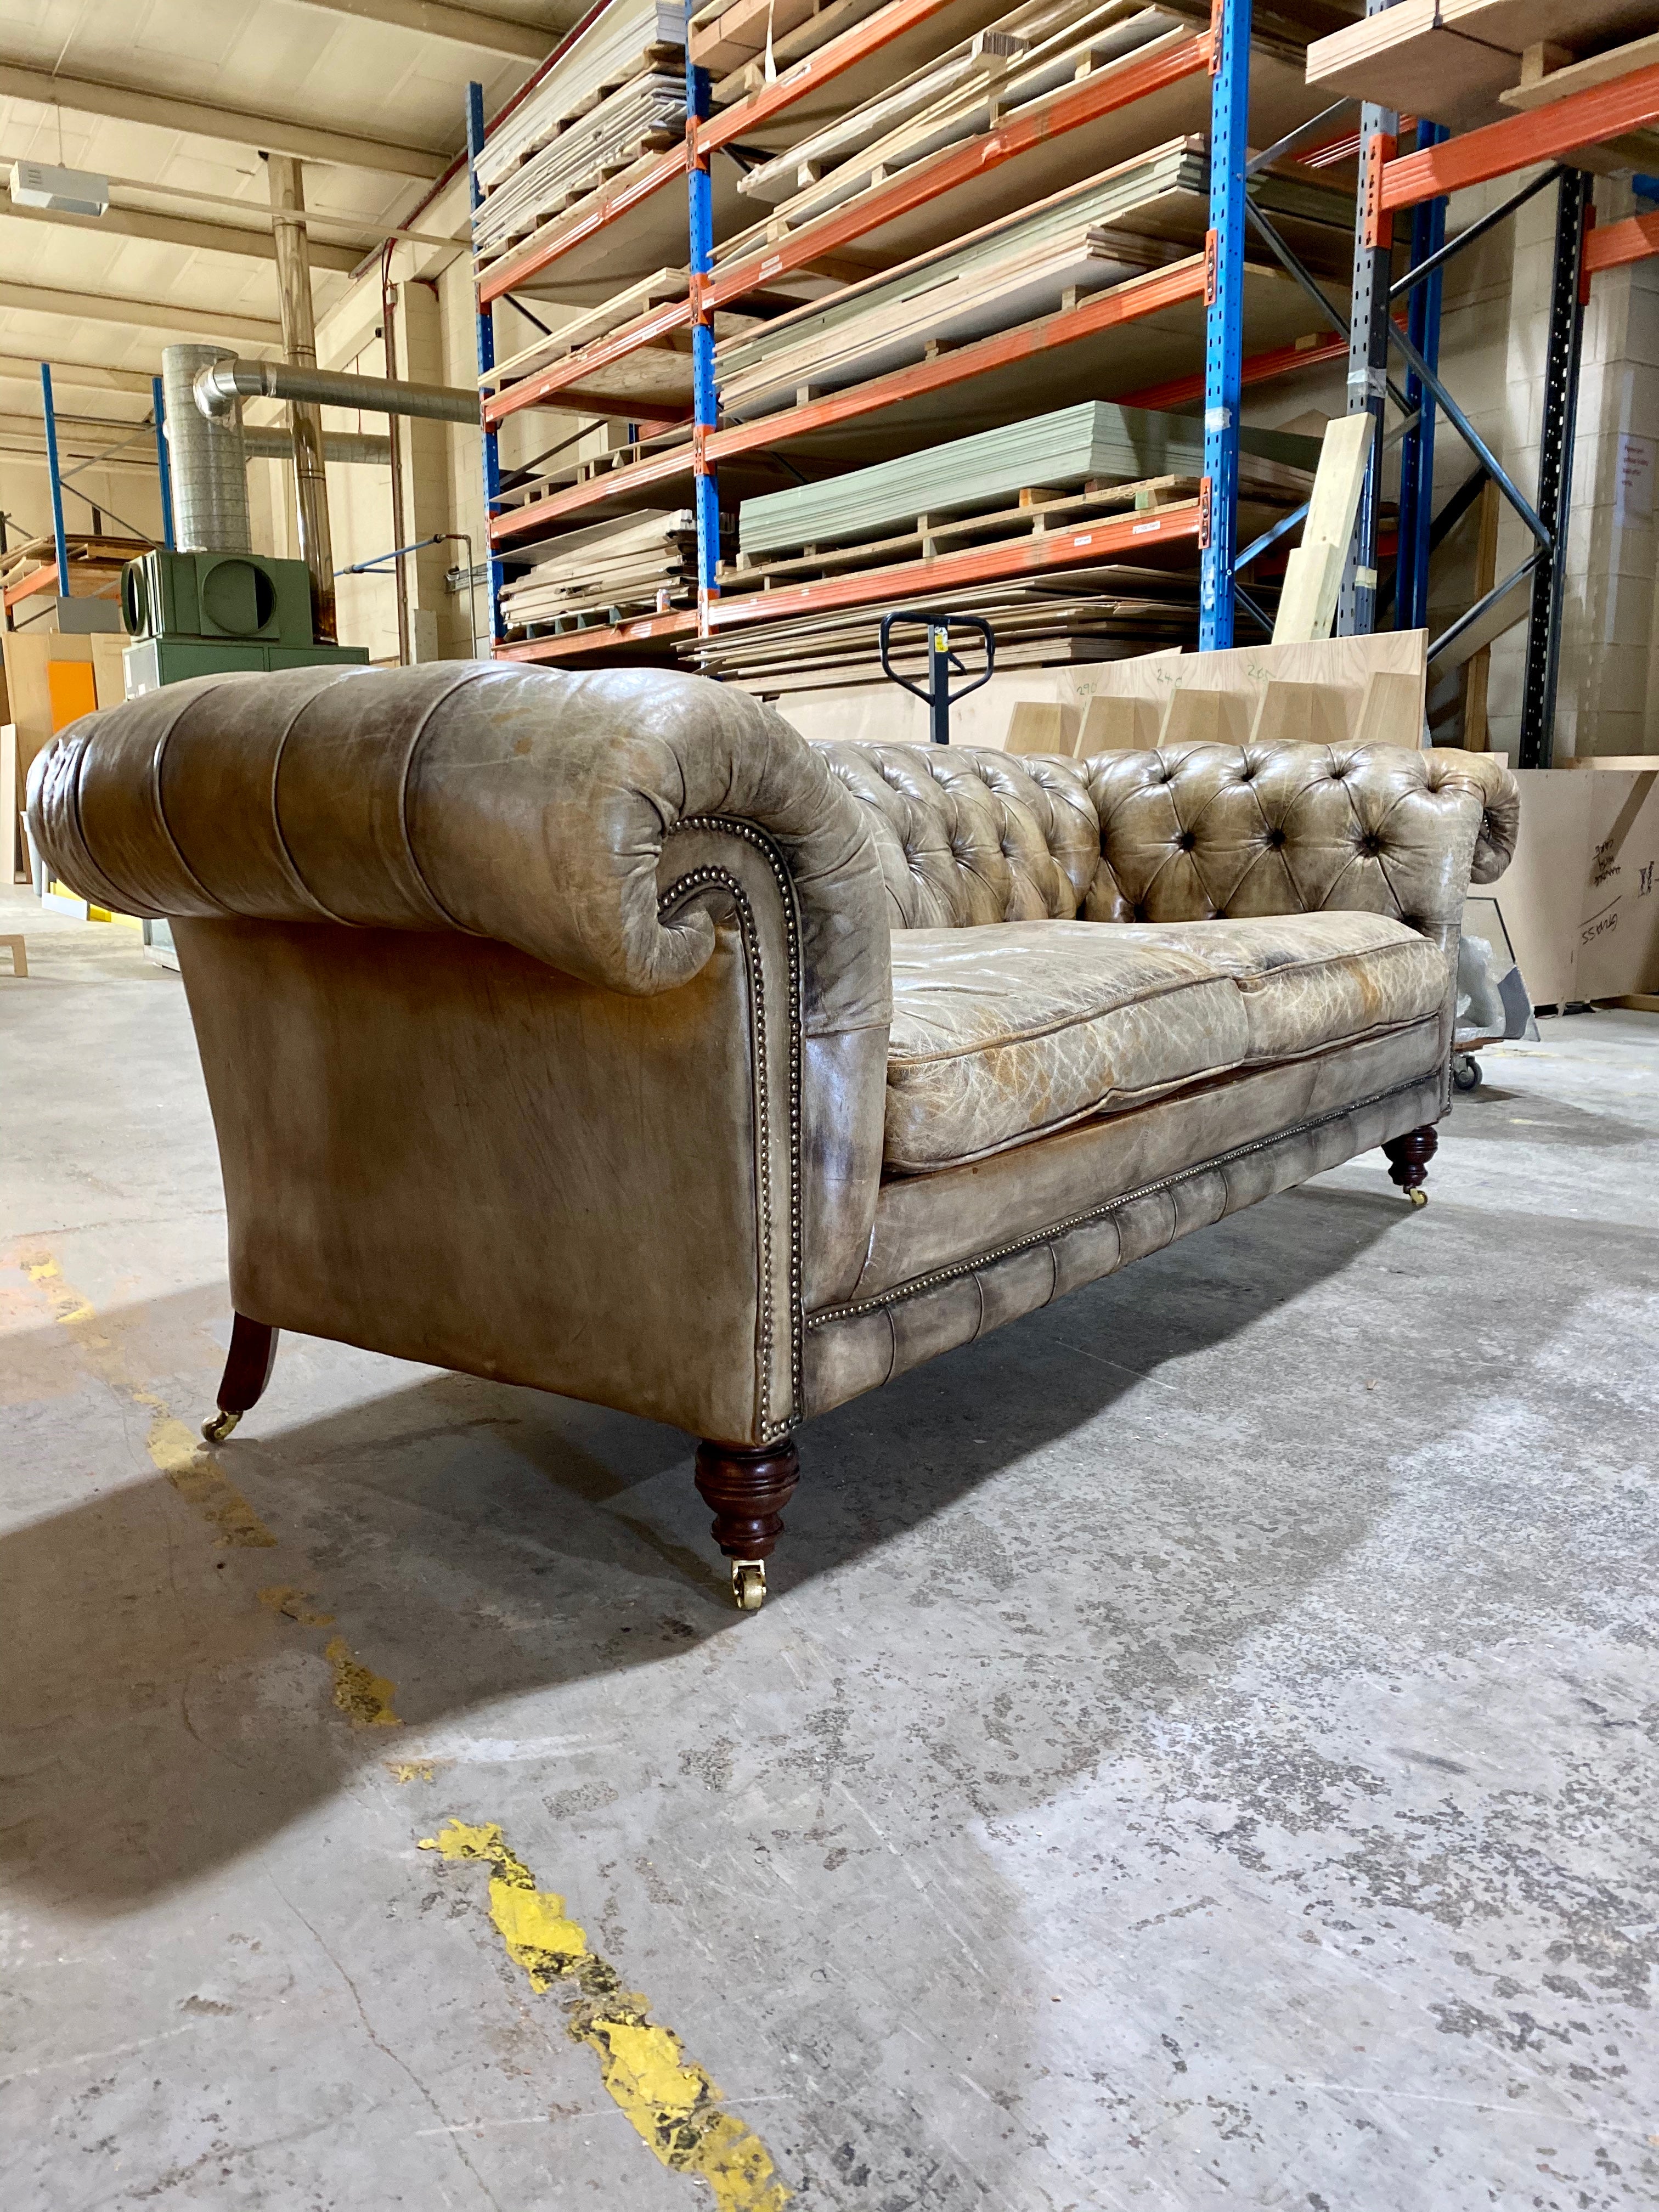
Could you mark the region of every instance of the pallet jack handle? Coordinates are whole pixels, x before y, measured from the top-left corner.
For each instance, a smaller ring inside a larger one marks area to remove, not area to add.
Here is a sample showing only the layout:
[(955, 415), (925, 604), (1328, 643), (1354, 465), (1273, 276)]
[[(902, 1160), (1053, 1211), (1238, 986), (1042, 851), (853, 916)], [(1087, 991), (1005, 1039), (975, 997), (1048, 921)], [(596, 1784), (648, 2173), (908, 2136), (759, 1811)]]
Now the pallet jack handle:
[[(989, 623), (971, 615), (898, 610), (882, 617), (879, 636), (881, 665), (886, 676), (925, 702), (930, 711), (932, 743), (949, 744), (950, 707), (988, 683), (994, 670), (996, 641)], [(890, 637), (895, 624), (922, 624), (928, 629), (928, 683), (926, 689), (897, 673), (890, 662)], [(981, 674), (953, 693), (949, 687), (952, 663), (959, 672), (963, 665), (949, 641), (952, 629), (975, 631), (983, 642), (987, 664)]]

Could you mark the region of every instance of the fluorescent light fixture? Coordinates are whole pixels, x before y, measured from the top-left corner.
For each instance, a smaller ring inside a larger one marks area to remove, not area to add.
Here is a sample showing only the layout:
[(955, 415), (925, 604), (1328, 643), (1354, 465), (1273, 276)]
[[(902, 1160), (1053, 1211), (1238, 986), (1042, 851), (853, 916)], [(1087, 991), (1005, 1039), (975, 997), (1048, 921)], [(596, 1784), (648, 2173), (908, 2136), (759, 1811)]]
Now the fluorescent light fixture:
[(91, 173), (21, 160), (11, 167), (9, 190), (15, 205), (101, 217), (109, 207), (109, 186), (107, 178)]

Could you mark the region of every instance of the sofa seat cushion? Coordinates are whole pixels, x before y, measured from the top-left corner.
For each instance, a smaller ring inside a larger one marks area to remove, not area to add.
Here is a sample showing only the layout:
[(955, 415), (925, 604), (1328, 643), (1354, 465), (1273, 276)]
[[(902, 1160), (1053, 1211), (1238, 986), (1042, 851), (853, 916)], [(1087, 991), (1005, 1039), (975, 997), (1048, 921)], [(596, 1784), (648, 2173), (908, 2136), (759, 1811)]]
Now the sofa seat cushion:
[(1441, 1009), (1449, 985), (1445, 955), (1430, 940), (1395, 920), (1362, 911), (1154, 926), (1053, 921), (893, 933), (893, 1008), (886, 1096), (884, 1163), (888, 1173), (921, 1174), (988, 1156), (1095, 1115), (1121, 1111), (1193, 1084), (1331, 1049), (1420, 1021)]

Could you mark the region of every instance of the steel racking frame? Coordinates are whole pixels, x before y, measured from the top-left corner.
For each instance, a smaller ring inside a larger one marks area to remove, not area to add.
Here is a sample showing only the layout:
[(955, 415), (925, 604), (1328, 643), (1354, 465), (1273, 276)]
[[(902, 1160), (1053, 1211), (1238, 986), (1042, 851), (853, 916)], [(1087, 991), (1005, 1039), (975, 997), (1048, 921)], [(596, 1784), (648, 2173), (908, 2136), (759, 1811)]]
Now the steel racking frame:
[[(1204, 304), (1205, 337), (1201, 374), (1127, 396), (1132, 405), (1204, 403), (1205, 461), (1199, 501), (1159, 517), (1157, 535), (1197, 541), (1202, 648), (1231, 644), (1236, 602), (1262, 621), (1237, 579), (1282, 528), (1238, 556), (1237, 523), (1240, 400), (1246, 386), (1325, 362), (1347, 349), (1347, 326), (1286, 249), (1279, 256), (1300, 276), (1341, 336), (1244, 356), (1243, 266), (1246, 221), (1273, 235), (1249, 198), (1249, 175), (1315, 133), (1344, 102), (1251, 161), (1247, 155), (1252, 0), (1212, 0), (1210, 25), (1150, 58), (1126, 59), (963, 143), (945, 148), (729, 266), (715, 269), (708, 158), (941, 10), (949, 0), (887, 0), (887, 4), (719, 114), (710, 115), (708, 76), (688, 60), (686, 140), (590, 199), (477, 278), (481, 382), (495, 363), (483, 335), (493, 303), (546, 272), (563, 255), (684, 177), (688, 196), (688, 294), (483, 399), (493, 650), (505, 659), (552, 662), (605, 649), (707, 635), (733, 624), (1091, 561), (1150, 533), (1146, 520), (1060, 533), (1036, 557), (1024, 540), (859, 576), (721, 599), (718, 573), (717, 471), (720, 463), (1025, 361), (1182, 301)], [(750, 422), (720, 428), (714, 365), (714, 313), (1053, 138), (1200, 72), (1209, 77), (1211, 109), (1210, 214), (1205, 250), (1032, 321)], [(698, 606), (507, 644), (498, 611), (503, 552), (587, 511), (690, 477), (694, 489), (699, 541)], [(632, 416), (641, 404), (606, 398), (604, 372), (633, 351), (688, 327), (692, 331), (694, 396), (688, 438), (502, 511), (495, 441), (501, 423), (522, 409), (545, 404)], [(468, 102), (473, 204), (483, 136), (482, 95), (475, 87)]]
[[(1349, 406), (1369, 405), (1379, 421), (1367, 489), (1376, 482), (1382, 449), (1382, 405), (1390, 343), (1406, 356), (1399, 544), (1394, 586), (1400, 626), (1426, 627), (1429, 551), (1484, 481), (1492, 482), (1527, 527), (1534, 544), (1516, 569), (1493, 586), (1429, 645), (1430, 661), (1524, 580), (1530, 584), (1517, 766), (1548, 767), (1552, 761), (1583, 326), (1592, 275), (1659, 252), (1659, 216), (1635, 216), (1596, 234), (1589, 174), (1571, 164), (1574, 151), (1659, 119), (1659, 64), (1456, 137), (1419, 123), (1415, 149), (1402, 155), (1394, 145), (1395, 118), (1370, 105), (1362, 109), (1362, 169), (1355, 237), (1356, 290), (1351, 344)], [(1444, 264), (1553, 183), (1557, 210), (1536, 499), (1528, 500), (1474, 428), (1438, 374), (1440, 293)], [(1362, 505), (1338, 626), (1352, 633), (1370, 631), (1376, 617), (1376, 507), (1370, 498)], [(1476, 459), (1476, 470), (1436, 517), (1431, 511), (1433, 436), (1437, 412), (1443, 414)], [(1549, 166), (1449, 241), (1444, 217), (1449, 194), (1542, 164)], [(1376, 283), (1362, 328), (1358, 275), (1386, 269), (1396, 215), (1409, 210), (1413, 217), (1409, 267), (1396, 283)], [(1403, 297), (1408, 301), (1404, 329), (1387, 311)], [(1367, 0), (1370, 14), (1389, 0)]]

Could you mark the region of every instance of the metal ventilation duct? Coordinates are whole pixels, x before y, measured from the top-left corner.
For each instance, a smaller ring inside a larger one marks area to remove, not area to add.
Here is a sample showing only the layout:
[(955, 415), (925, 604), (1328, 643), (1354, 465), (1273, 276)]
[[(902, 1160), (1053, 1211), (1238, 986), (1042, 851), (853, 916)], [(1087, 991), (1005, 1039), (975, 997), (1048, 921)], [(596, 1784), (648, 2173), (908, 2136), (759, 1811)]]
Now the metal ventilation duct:
[(216, 420), (234, 410), (240, 398), (262, 396), (290, 402), (308, 402), (366, 411), (480, 424), (480, 402), (476, 392), (356, 375), (283, 363), (237, 359), (216, 349), (195, 381), (194, 404), (202, 415)]
[(193, 402), (196, 379), (220, 364), (234, 365), (234, 352), (219, 346), (178, 344), (162, 349), (162, 379), (168, 443), (175, 544), (179, 550), (243, 553), (251, 552), (245, 452), (240, 405), (234, 399), (221, 415), (208, 416)]

